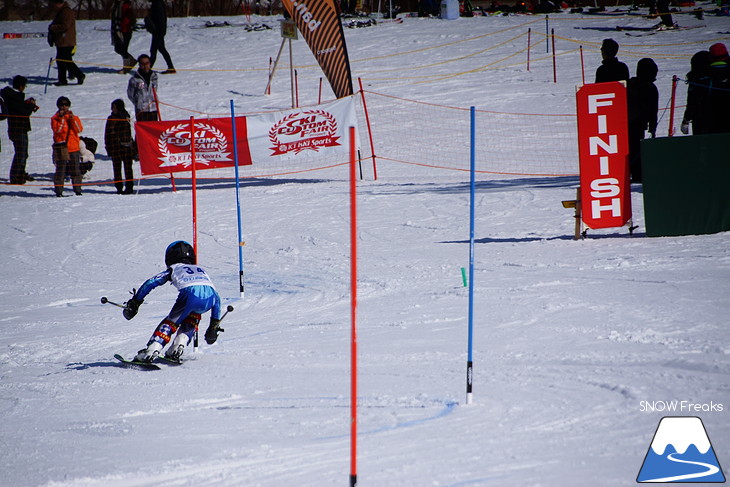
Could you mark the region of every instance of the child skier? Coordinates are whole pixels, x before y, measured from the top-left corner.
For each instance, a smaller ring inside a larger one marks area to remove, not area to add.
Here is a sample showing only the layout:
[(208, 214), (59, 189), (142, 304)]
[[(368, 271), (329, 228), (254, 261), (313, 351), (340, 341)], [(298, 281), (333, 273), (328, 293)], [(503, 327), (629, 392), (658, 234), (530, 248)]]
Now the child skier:
[(130, 321), (137, 313), (146, 296), (155, 288), (170, 281), (178, 289), (179, 293), (176, 301), (167, 317), (160, 322), (144, 349), (140, 350), (135, 357), (136, 361), (150, 362), (155, 359), (174, 336), (172, 343), (164, 355), (168, 358), (179, 361), (184, 351), (194, 334), (203, 313), (211, 310), (210, 324), (205, 334), (206, 343), (213, 344), (217, 339), (218, 333), (224, 331), (220, 326), (220, 298), (210, 278), (204, 269), (198, 265), (193, 247), (185, 241), (175, 241), (168, 246), (165, 253), (166, 270), (145, 281), (126, 304), (122, 315)]

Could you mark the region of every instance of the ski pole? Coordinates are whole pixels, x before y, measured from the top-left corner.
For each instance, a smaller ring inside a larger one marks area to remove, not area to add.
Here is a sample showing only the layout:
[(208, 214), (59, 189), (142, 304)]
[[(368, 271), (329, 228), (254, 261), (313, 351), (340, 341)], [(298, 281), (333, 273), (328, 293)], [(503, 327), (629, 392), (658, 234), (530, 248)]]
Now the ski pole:
[[(195, 331), (194, 338), (194, 350), (197, 351), (199, 343), (198, 338), (198, 330), (197, 326)], [(228, 313), (234, 310), (234, 308), (232, 305), (228, 305), (226, 309), (226, 311), (221, 317), (219, 321), (222, 321)], [(219, 331), (223, 331), (222, 329)]]
[(122, 308), (126, 308), (126, 306), (122, 304), (117, 303), (109, 300), (105, 297), (101, 297), (101, 303), (104, 304), (109, 304)]
[(231, 305), (228, 305), (226, 309), (226, 312), (221, 316), (220, 321), (222, 321), (228, 313), (233, 311), (234, 309), (235, 308)]

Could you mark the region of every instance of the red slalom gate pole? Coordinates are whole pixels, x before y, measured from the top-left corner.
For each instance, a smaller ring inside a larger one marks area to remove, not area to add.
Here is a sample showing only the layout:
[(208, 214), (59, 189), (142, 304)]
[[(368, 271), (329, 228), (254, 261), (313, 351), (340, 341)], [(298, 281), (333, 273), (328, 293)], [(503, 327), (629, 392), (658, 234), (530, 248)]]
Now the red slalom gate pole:
[(356, 318), (357, 296), (357, 234), (356, 183), (357, 150), (355, 140), (355, 127), (349, 127), (350, 167), (350, 229), (351, 251), (351, 434), (351, 464), (349, 480), (351, 487), (357, 486), (357, 335)]
[(583, 50), (582, 46), (579, 46), (580, 53), (581, 67), (582, 80), (582, 84), (585, 84), (585, 74), (584, 61)]
[(294, 70), (295, 90), (295, 108), (299, 108), (299, 101), (298, 82), (298, 75), (297, 70)]
[[(269, 61), (269, 79), (270, 81), (271, 80), (272, 68), (272, 59), (270, 56)], [(266, 94), (270, 95), (271, 93), (271, 82), (269, 81), (269, 83), (267, 86), (266, 90)]]
[(194, 117), (190, 116), (190, 129), (191, 151), (192, 175), (192, 214), (193, 236), (193, 245), (196, 257), (198, 255), (197, 234), (197, 190), (196, 167), (195, 135), (195, 128)]
[(361, 78), (358, 78), (359, 87), (362, 99), (366, 122), (368, 129), (369, 142), (370, 144), (373, 163), (374, 180), (377, 180), (377, 173), (376, 158), (369, 115), (366, 102), (362, 83)]
[(672, 91), (671, 98), (670, 115), (668, 136), (673, 138), (674, 132), (674, 117), (675, 109), (676, 93), (676, 89), (678, 82), (678, 78), (675, 74), (672, 79)]
[[(152, 89), (153, 95), (155, 102), (155, 106), (157, 109), (157, 119), (158, 121), (162, 121), (160, 108), (158, 96), (155, 88), (153, 87)], [(176, 185), (174, 175), (174, 173), (170, 171), (170, 175), (173, 192), (176, 192)]]

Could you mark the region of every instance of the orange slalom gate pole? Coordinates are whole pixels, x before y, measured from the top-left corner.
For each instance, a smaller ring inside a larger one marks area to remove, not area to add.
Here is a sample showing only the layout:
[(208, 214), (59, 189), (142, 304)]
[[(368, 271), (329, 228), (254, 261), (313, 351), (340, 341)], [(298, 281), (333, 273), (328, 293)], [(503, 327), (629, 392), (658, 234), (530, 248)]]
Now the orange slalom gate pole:
[(585, 84), (585, 74), (584, 61), (583, 50), (582, 46), (579, 46), (580, 54), (581, 66), (582, 84)]
[[(155, 88), (153, 86), (152, 90), (155, 102), (155, 106), (157, 110), (157, 117), (158, 121), (162, 121), (161, 114), (159, 106), (159, 102), (157, 93)], [(176, 192), (176, 185), (174, 176), (173, 172), (170, 172), (170, 175), (172, 187), (174, 192)]]
[(374, 179), (377, 180), (377, 174), (376, 157), (375, 152), (369, 115), (366, 102), (363, 88), (361, 78), (358, 78), (359, 87), (363, 103), (363, 107), (365, 115), (366, 123), (368, 129), (368, 133), (372, 156), (373, 161), (373, 165)]
[(294, 70), (295, 90), (295, 108), (299, 108), (299, 101), (298, 82), (298, 75), (297, 70)]
[(193, 236), (193, 245), (196, 257), (198, 254), (197, 223), (197, 190), (196, 167), (195, 133), (194, 117), (190, 116), (190, 131), (192, 174), (192, 214)]
[(356, 199), (356, 171), (357, 157), (355, 139), (355, 127), (349, 127), (350, 167), (350, 229), (351, 251), (351, 434), (351, 450), (350, 487), (355, 487), (357, 483), (357, 335), (356, 318), (357, 296), (357, 222)]
[(674, 135), (674, 119), (676, 96), (676, 89), (678, 82), (678, 78), (675, 74), (672, 79), (671, 103), (670, 108), (670, 115), (668, 136), (671, 137)]

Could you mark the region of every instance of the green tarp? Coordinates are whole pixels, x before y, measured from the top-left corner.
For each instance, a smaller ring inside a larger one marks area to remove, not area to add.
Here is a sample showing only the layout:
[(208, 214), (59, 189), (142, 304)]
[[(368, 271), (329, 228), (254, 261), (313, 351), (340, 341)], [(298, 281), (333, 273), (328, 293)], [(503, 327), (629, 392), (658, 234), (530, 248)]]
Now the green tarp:
[(670, 236), (714, 233), (730, 230), (730, 134), (697, 135), (696, 136), (647, 139), (641, 142), (645, 223), (648, 236)]

